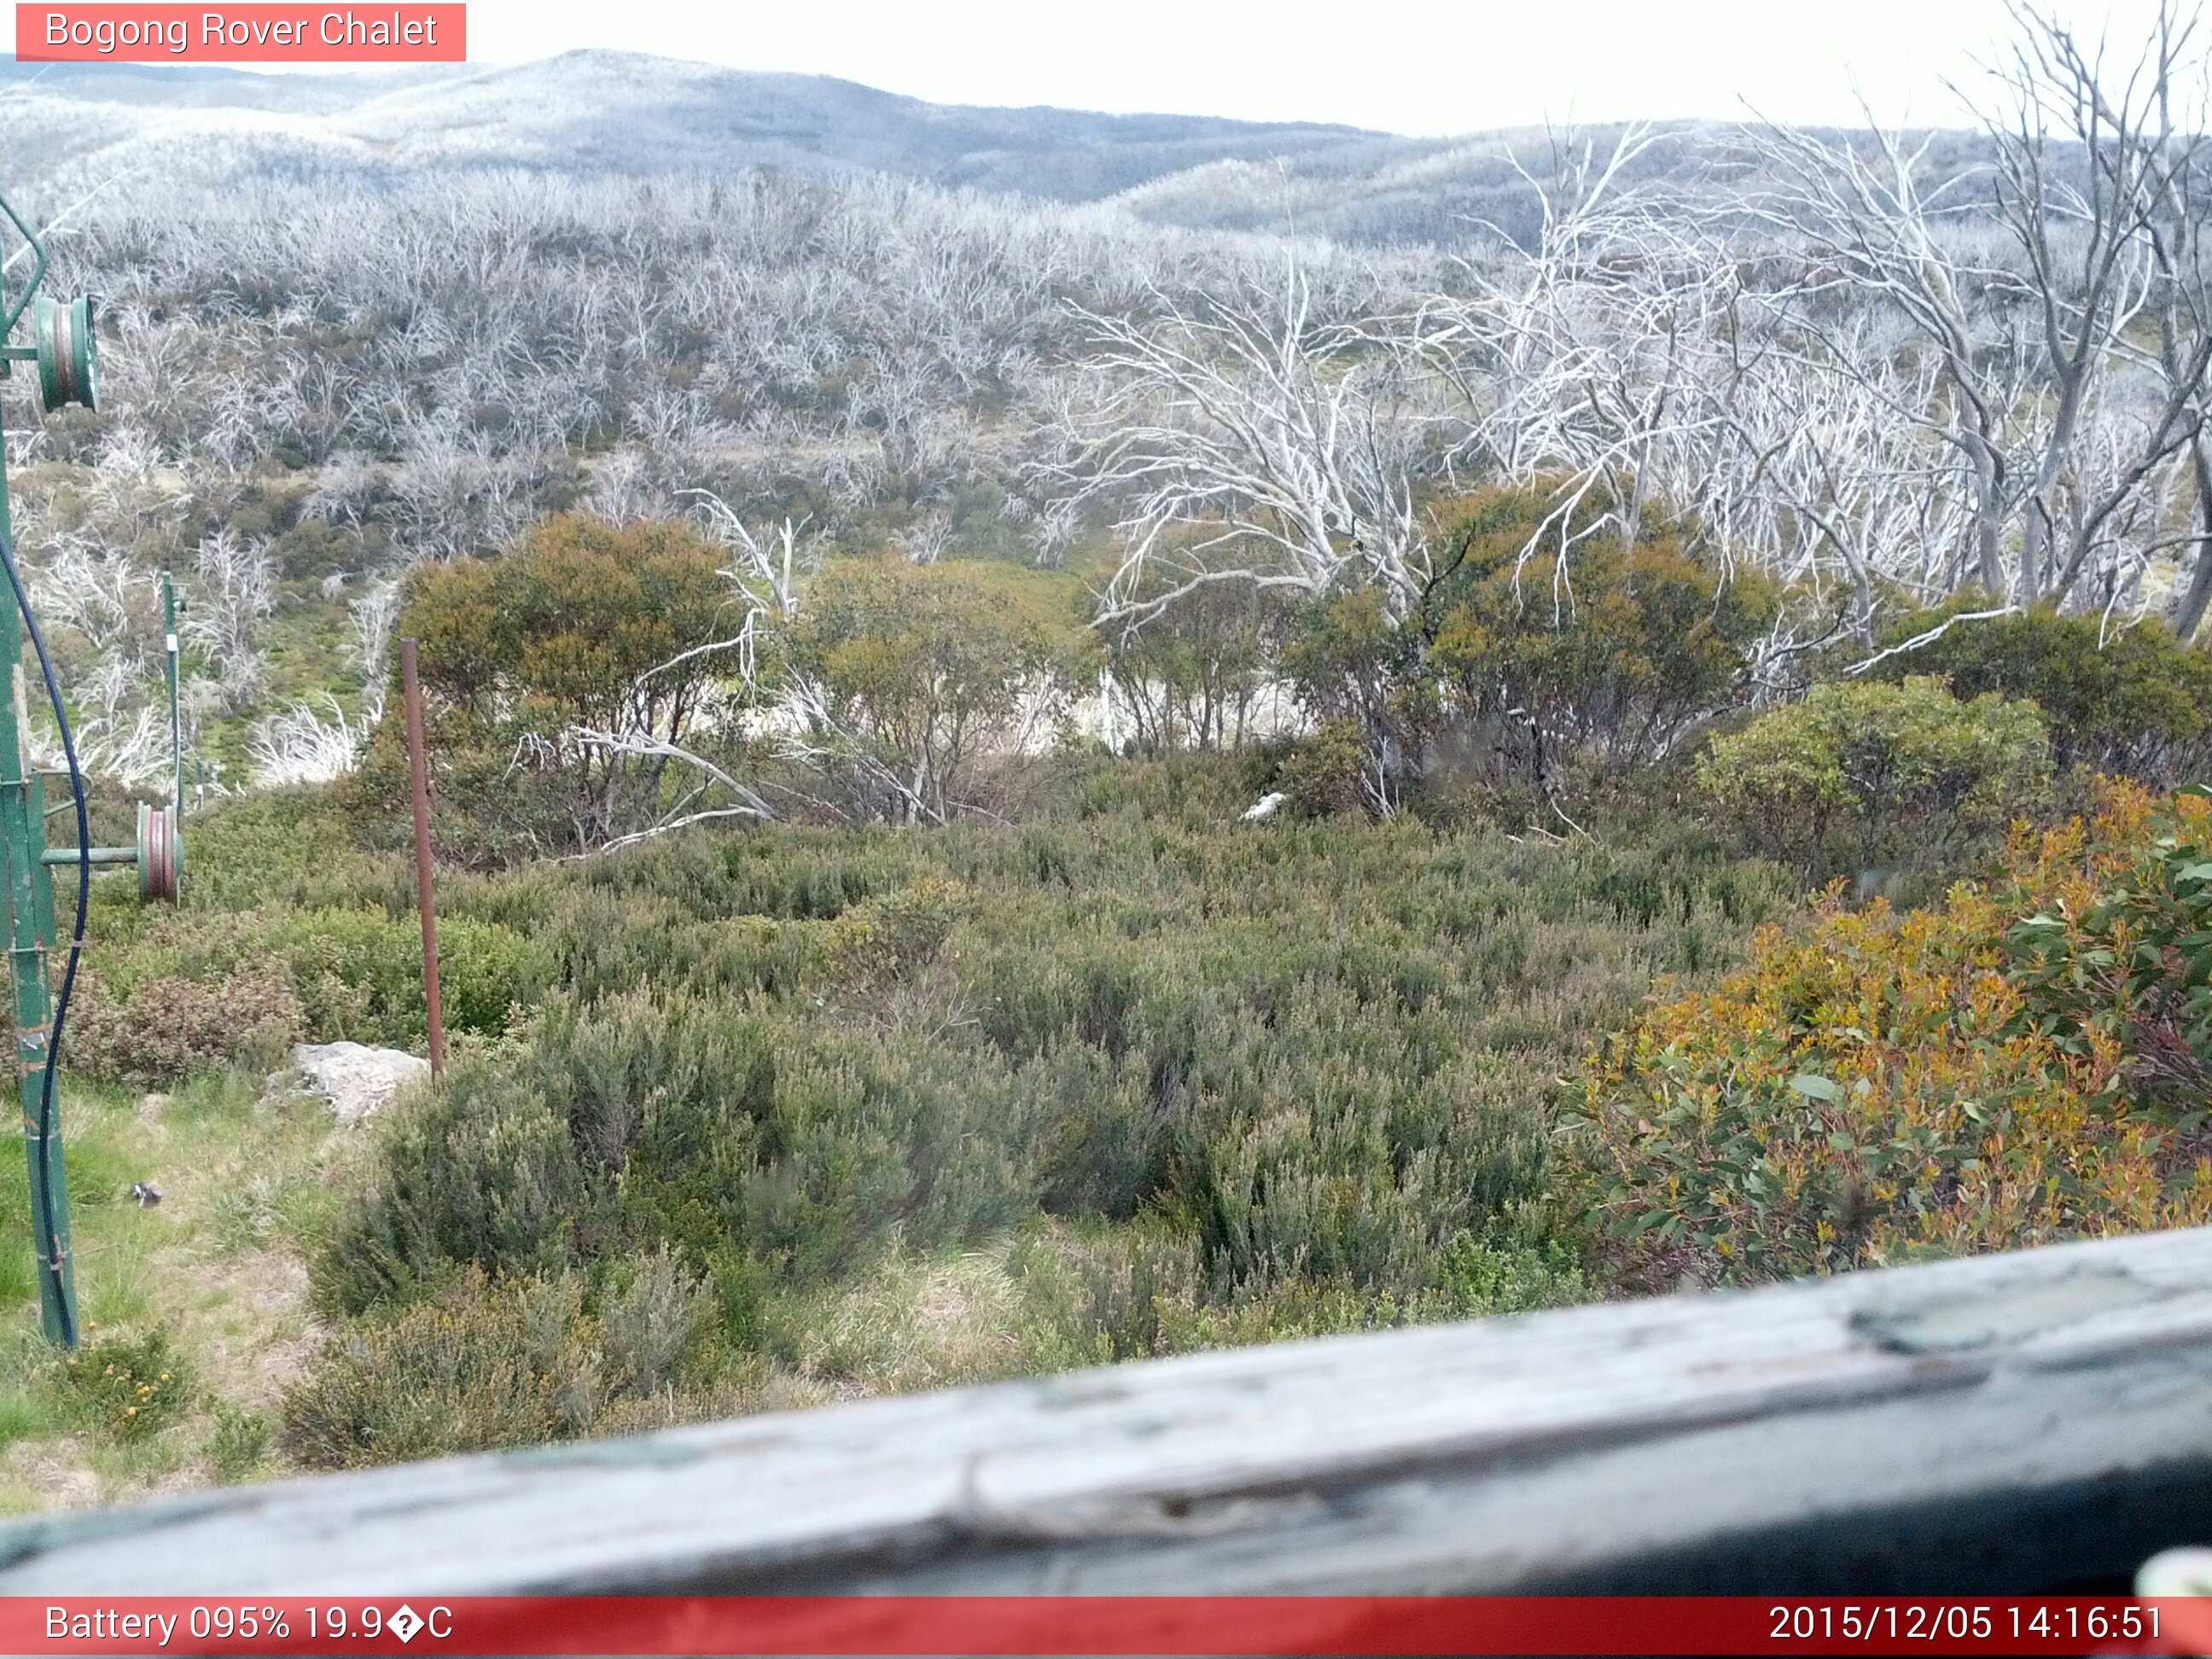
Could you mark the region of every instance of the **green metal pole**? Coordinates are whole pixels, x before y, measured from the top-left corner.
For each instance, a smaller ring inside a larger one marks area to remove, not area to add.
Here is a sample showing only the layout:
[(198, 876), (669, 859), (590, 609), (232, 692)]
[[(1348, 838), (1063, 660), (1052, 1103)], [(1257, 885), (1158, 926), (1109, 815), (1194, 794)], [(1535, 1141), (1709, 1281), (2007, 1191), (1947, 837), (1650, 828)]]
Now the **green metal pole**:
[(173, 756), (173, 805), (180, 822), (184, 808), (184, 770), (182, 752), (179, 680), (179, 646), (173, 571), (164, 568), (161, 583), (165, 611), (165, 642), (167, 690), (171, 719)]
[[(19, 1084), (29, 1169), (33, 1241), (45, 1334), (54, 1343), (74, 1348), (78, 1330), (70, 1234), (64, 1158), (58, 1097), (50, 1121), (41, 1127), (40, 1117), (51, 1021), (46, 951), (52, 934), (40, 928), (42, 907), (51, 914), (50, 878), (44, 864), (43, 788), (30, 765), (22, 623), (11, 603), (0, 633), (0, 677), (9, 688), (10, 717), (0, 718), (0, 860), (3, 861)], [(4, 422), (0, 420), (0, 542), (11, 559), (14, 552), (4, 453)]]

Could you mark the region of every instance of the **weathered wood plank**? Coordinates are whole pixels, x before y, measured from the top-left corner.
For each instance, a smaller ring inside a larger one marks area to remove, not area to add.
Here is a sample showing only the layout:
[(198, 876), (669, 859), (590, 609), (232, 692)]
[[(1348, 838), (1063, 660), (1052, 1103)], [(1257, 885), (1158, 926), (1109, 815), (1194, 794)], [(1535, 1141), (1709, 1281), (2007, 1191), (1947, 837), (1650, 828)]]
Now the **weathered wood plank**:
[(1431, 1592), (1668, 1583), (1753, 1589), (1877, 1588), (1885, 1573), (1917, 1589), (1990, 1588), (2129, 1571), (2139, 1557), (2212, 1518), (2212, 1230), (2196, 1230), (1736, 1293), (1692, 1296), (1126, 1365), (1039, 1381), (745, 1419), (630, 1440), (470, 1458), (213, 1493), (131, 1510), (29, 1520), (0, 1529), (0, 1592), (477, 1592), (591, 1589)]

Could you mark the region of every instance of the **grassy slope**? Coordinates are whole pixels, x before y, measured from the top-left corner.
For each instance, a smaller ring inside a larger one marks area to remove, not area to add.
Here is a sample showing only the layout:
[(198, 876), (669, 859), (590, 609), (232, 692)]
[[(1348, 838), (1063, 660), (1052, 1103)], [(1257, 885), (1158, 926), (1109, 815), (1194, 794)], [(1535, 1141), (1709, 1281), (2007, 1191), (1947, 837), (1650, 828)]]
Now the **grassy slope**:
[[(167, 1094), (72, 1087), (64, 1101), (85, 1360), (95, 1364), (112, 1340), (159, 1328), (170, 1337), (186, 1387), (179, 1405), (151, 1435), (127, 1439), (108, 1433), (81, 1396), (60, 1380), (58, 1360), (39, 1334), (36, 1291), (22, 1219), (27, 1213), (27, 1176), (20, 1159), (0, 1167), (0, 1212), (16, 1224), (0, 1249), (0, 1297), (9, 1310), (0, 1338), (0, 1510), (104, 1503), (215, 1480), (247, 1478), (276, 1467), (266, 1425), (281, 1393), (301, 1376), (315, 1337), (301, 1243), (329, 1202), (325, 1177), (349, 1150), (334, 1138), (326, 1106), (235, 1074), (215, 1073)], [(143, 1180), (162, 1190), (159, 1206), (142, 1209), (128, 1198), (131, 1182)]]

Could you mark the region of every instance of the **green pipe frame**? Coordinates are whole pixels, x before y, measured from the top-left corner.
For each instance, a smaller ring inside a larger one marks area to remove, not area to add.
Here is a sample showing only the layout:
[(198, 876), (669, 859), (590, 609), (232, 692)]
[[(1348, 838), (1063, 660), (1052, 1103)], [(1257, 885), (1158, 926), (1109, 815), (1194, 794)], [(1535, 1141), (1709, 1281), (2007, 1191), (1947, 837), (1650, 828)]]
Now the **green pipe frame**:
[[(0, 872), (3, 871), (19, 1089), (29, 1170), (33, 1248), (38, 1259), (42, 1327), (50, 1342), (74, 1348), (78, 1330), (64, 1158), (58, 1096), (46, 1124), (40, 1123), (43, 1075), (47, 1060), (52, 1010), (47, 967), (58, 933), (52, 878), (45, 857), (45, 786), (29, 765), (23, 669), (24, 641), (21, 620), (12, 603), (0, 630), (0, 684), (14, 687), (12, 718), (0, 716)], [(21, 294), (0, 318), (0, 346), (28, 307), (47, 272), (46, 247), (13, 206), (0, 195), (0, 210), (34, 252), (33, 269)], [(0, 416), (0, 557), (13, 565), (15, 554), (6, 468), (4, 416)], [(35, 351), (12, 349), (4, 354), (12, 361), (35, 356)]]

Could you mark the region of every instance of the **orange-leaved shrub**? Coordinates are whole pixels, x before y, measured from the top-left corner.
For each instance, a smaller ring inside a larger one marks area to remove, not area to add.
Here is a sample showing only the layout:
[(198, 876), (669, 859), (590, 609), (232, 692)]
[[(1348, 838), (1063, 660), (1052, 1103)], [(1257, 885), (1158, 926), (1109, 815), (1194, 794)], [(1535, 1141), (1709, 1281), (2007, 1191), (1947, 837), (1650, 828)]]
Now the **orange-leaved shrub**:
[(1592, 1056), (1567, 1133), (1568, 1158), (1617, 1278), (1632, 1286), (1738, 1283), (2212, 1219), (2212, 1143), (2201, 1083), (2212, 1045), (2212, 803), (2200, 794), (2160, 797), (2115, 782), (2092, 818), (2041, 834), (2016, 830), (1999, 880), (1955, 886), (1940, 908), (1898, 913), (1881, 901), (1855, 910), (1833, 890), (1802, 927), (1762, 929), (1749, 967), (1709, 992), (1656, 1006)]

